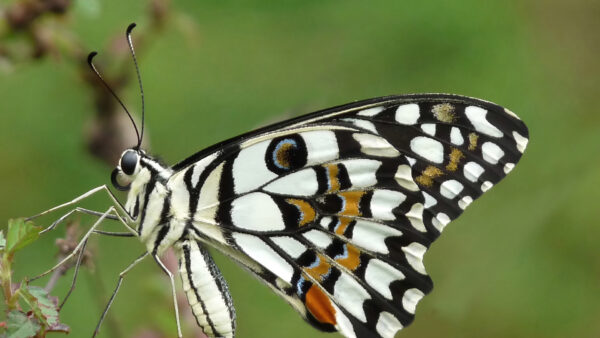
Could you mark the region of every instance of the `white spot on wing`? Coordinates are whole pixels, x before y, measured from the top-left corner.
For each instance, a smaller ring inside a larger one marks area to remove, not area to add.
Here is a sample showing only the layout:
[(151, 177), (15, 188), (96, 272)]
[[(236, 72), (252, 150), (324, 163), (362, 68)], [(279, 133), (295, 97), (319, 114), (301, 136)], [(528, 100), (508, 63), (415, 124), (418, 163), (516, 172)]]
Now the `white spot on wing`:
[(400, 155), (400, 152), (389, 143), (388, 141), (381, 137), (369, 134), (359, 133), (354, 133), (353, 137), (361, 146), (361, 152), (368, 155), (386, 157), (396, 157)]
[(425, 202), (424, 207), (427, 209), (437, 204), (437, 200), (433, 197), (424, 191), (422, 193), (424, 197)]
[(346, 309), (351, 314), (359, 320), (364, 323), (366, 322), (366, 316), (363, 307), (364, 300), (370, 299), (368, 292), (356, 281), (352, 277), (345, 273), (342, 273), (334, 285), (334, 296), (338, 303)]
[(489, 181), (485, 181), (481, 186), (481, 190), (484, 192), (488, 191), (493, 185), (493, 183)]
[(484, 171), (484, 168), (479, 165), (478, 163), (474, 162), (469, 162), (465, 164), (463, 172), (465, 177), (465, 178), (472, 182), (476, 182)]
[(200, 174), (204, 171), (207, 166), (220, 154), (218, 153), (213, 153), (195, 163), (192, 170), (193, 170), (191, 180), (192, 185), (195, 186), (198, 184)]
[(392, 300), (393, 298), (392, 293), (389, 287), (392, 282), (396, 280), (401, 280), (406, 277), (399, 271), (387, 263), (377, 259), (371, 259), (369, 262), (365, 272), (365, 280), (368, 284), (387, 299)]
[(473, 202), (473, 199), (469, 196), (465, 196), (459, 200), (458, 204), (460, 208), (464, 210), (467, 207)]
[(376, 326), (376, 330), (379, 335), (384, 338), (393, 338), (399, 330), (403, 329), (403, 325), (401, 324), (399, 320), (390, 313), (385, 311), (380, 313)]
[(487, 162), (493, 164), (497, 164), (500, 159), (504, 156), (504, 152), (499, 146), (494, 143), (490, 142), (485, 142), (482, 146), (482, 151), (483, 159)]
[[(396, 229), (386, 225), (374, 222), (358, 219), (355, 224), (352, 233), (352, 242), (358, 246), (370, 251), (385, 254), (389, 254), (389, 250), (385, 242), (386, 237), (401, 236), (402, 232)], [(327, 227), (327, 224), (323, 226)]]
[(456, 145), (461, 145), (464, 143), (464, 139), (460, 131), (457, 127), (453, 127), (451, 128), (450, 137), (450, 142)]
[(306, 144), (307, 150), (307, 166), (323, 163), (337, 159), (339, 155), (339, 151), (336, 137), (334, 131), (319, 130), (315, 131), (311, 131), (300, 133)]
[(419, 108), (418, 104), (405, 104), (398, 107), (396, 111), (395, 118), (398, 123), (407, 125), (411, 125), (415, 124), (418, 120), (420, 116)]
[(515, 166), (515, 164), (513, 163), (506, 163), (503, 169), (505, 174), (507, 174), (511, 171), (512, 171)]
[(378, 134), (377, 130), (375, 126), (372, 122), (360, 119), (355, 119), (347, 118), (341, 120), (349, 122), (360, 128), (366, 129), (376, 134)]
[(290, 282), (294, 271), (291, 265), (286, 261), (262, 240), (256, 236), (234, 232), (232, 235), (238, 246), (250, 257), (283, 280)]
[(309, 231), (304, 233), (303, 236), (316, 246), (322, 249), (326, 248), (327, 247), (332, 243), (332, 239), (326, 234), (318, 230), (311, 230)]
[(195, 214), (194, 215), (194, 220), (206, 223), (215, 224), (215, 218), (218, 202), (218, 197), (219, 185), (224, 165), (224, 161), (210, 173), (204, 182), (201, 188), (198, 200), (198, 206)]
[(277, 177), (277, 175), (268, 169), (265, 162), (265, 153), (270, 141), (263, 141), (241, 150), (234, 161), (232, 170), (234, 182), (234, 189), (237, 194), (239, 194), (253, 190), (273, 179)]
[(371, 200), (371, 211), (373, 218), (384, 220), (393, 220), (397, 217), (391, 211), (398, 206), (406, 199), (406, 195), (405, 195), (400, 192), (389, 190), (374, 190)]
[(320, 223), (323, 227), (327, 228), (330, 223), (331, 223), (332, 219), (331, 217), (323, 217), (322, 219), (321, 217)]
[(423, 256), (427, 249), (426, 247), (419, 243), (414, 242), (406, 246), (401, 248), (404, 253), (408, 262), (414, 270), (421, 274), (425, 275), (426, 273), (425, 268), (423, 262)]
[(469, 106), (465, 108), (465, 114), (469, 120), (476, 130), (484, 134), (498, 138), (503, 136), (503, 133), (497, 128), (493, 125), (487, 121), (486, 116), (488, 111), (482, 108), (475, 106)]
[(331, 303), (335, 311), (336, 326), (335, 326), (338, 331), (343, 335), (348, 338), (357, 338), (352, 324), (345, 314), (341, 311), (335, 303)]
[(517, 131), (513, 131), (513, 136), (516, 142), (516, 146), (518, 150), (522, 153), (524, 152), (526, 148), (528, 143), (528, 139), (525, 137), (520, 135)]
[(451, 221), (449, 217), (444, 213), (439, 212), (436, 216), (432, 218), (432, 223), (437, 230), (441, 233), (447, 224)]
[(283, 220), (279, 207), (270, 196), (264, 193), (256, 192), (239, 197), (232, 202), (231, 212), (231, 216), (233, 224), (238, 227), (250, 230), (259, 231), (273, 231), (286, 229)]
[(310, 196), (316, 194), (318, 187), (317, 177), (314, 169), (304, 169), (282, 177), (270, 183), (262, 189), (274, 193), (296, 196)]
[(425, 226), (423, 222), (423, 210), (424, 212), (423, 204), (419, 203), (415, 203), (411, 208), (408, 213), (405, 214), (412, 226), (416, 229), (421, 232), (426, 232), (426, 230)]
[(348, 175), (353, 188), (360, 188), (369, 187), (375, 185), (377, 181), (375, 173), (381, 165), (382, 163), (379, 161), (368, 159), (353, 159), (340, 162), (347, 168)]
[(427, 134), (433, 136), (435, 136), (436, 129), (436, 125), (431, 123), (426, 123), (428, 124), (423, 124), (421, 125), (421, 129)]
[(464, 188), (462, 184), (459, 182), (455, 180), (447, 180), (442, 183), (440, 187), (440, 194), (448, 199), (452, 199), (462, 192), (463, 188)]
[(419, 136), (412, 139), (410, 143), (410, 147), (413, 152), (422, 157), (432, 162), (437, 163), (442, 163), (444, 158), (444, 149), (442, 144), (438, 141), (428, 137)]
[(412, 170), (410, 166), (405, 164), (399, 165), (395, 175), (395, 179), (400, 186), (410, 191), (417, 191), (420, 189), (414, 181), (412, 175)]
[(356, 115), (372, 117), (378, 114), (385, 109), (384, 107), (380, 106), (379, 107), (375, 107), (366, 109), (359, 111), (360, 112)]
[(402, 304), (406, 311), (412, 314), (414, 314), (416, 309), (416, 306), (421, 299), (423, 298), (424, 294), (423, 292), (418, 289), (414, 288), (410, 289), (408, 289), (404, 294), (402, 300)]
[(281, 248), (288, 254), (293, 258), (296, 259), (303, 253), (307, 250), (306, 246), (300, 242), (293, 238), (288, 236), (281, 236), (279, 237), (271, 237), (272, 241)]

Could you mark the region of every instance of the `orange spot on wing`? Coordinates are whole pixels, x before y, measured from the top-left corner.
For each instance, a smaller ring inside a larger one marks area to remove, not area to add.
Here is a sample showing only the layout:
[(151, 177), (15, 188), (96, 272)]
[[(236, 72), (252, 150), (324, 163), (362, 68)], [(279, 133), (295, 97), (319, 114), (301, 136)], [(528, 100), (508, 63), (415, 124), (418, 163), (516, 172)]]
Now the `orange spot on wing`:
[(315, 220), (316, 213), (312, 206), (306, 201), (298, 199), (286, 199), (287, 202), (296, 206), (299, 210), (301, 214), (301, 218), (299, 222), (299, 226), (303, 226)]
[(339, 235), (343, 235), (345, 232), (347, 228), (352, 221), (352, 219), (347, 217), (339, 217), (339, 224), (335, 229), (335, 233)]
[(317, 281), (322, 281), (324, 275), (328, 273), (331, 267), (331, 266), (327, 261), (327, 260), (323, 255), (319, 254), (317, 256), (319, 260), (319, 264), (317, 266), (313, 267), (306, 267), (305, 266), (304, 271)]
[(449, 156), (450, 157), (450, 161), (446, 167), (447, 170), (453, 172), (457, 170), (459, 162), (465, 157), (463, 153), (458, 149), (453, 147)]
[(282, 167), (286, 168), (290, 168), (291, 164), (291, 154), (294, 148), (293, 144), (289, 143), (285, 143), (281, 145), (281, 147), (277, 150), (276, 157), (277, 161)]
[(432, 187), (435, 178), (442, 176), (444, 174), (442, 170), (434, 166), (430, 165), (423, 170), (422, 174), (417, 177), (416, 177), (415, 181), (419, 184), (426, 187)]
[(340, 188), (340, 184), (338, 176), (339, 172), (339, 168), (338, 168), (337, 164), (328, 164), (324, 166), (327, 170), (328, 174), (328, 179), (330, 187), (329, 186), (328, 192), (335, 192), (339, 191)]
[(351, 271), (354, 271), (360, 264), (360, 250), (356, 247), (350, 244), (346, 244), (347, 252), (347, 257), (340, 258), (336, 259), (337, 262)]
[(340, 211), (340, 215), (349, 216), (361, 216), (361, 213), (359, 209), (359, 204), (362, 197), (366, 192), (363, 191), (351, 191), (347, 192), (343, 192), (338, 195), (345, 199), (345, 205), (344, 209)]
[(307, 308), (313, 316), (314, 318), (323, 323), (327, 323), (332, 325), (336, 325), (336, 320), (335, 316), (336, 312), (334, 308), (331, 303), (330, 299), (325, 294), (317, 285), (312, 285), (306, 294), (305, 299), (305, 304)]
[(468, 134), (469, 142), (468, 150), (473, 151), (477, 148), (478, 141), (479, 135), (473, 132), (471, 133)]

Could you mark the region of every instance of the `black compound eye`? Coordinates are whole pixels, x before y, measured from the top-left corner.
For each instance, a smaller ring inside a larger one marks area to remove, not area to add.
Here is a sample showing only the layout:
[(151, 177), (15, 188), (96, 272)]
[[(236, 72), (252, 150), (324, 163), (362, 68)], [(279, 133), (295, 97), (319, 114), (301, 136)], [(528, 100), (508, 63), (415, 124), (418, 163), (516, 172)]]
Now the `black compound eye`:
[(121, 169), (126, 175), (130, 175), (133, 174), (137, 165), (138, 159), (138, 155), (136, 152), (132, 151), (126, 151), (121, 158), (121, 164), (120, 162)]

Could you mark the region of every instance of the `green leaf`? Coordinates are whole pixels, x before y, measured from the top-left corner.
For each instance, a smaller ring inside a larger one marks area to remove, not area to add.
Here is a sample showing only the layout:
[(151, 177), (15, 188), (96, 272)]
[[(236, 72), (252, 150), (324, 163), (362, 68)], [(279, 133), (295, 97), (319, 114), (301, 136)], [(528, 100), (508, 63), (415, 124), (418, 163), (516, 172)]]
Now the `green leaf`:
[(19, 311), (14, 310), (9, 312), (7, 318), (7, 338), (27, 338), (35, 336), (39, 331), (41, 327), (35, 318), (27, 315)]
[(49, 296), (46, 290), (40, 287), (30, 285), (21, 288), (22, 295), (27, 298), (28, 302), (32, 308), (31, 310), (44, 327), (46, 327), (46, 331), (61, 332), (69, 333), (69, 328), (67, 325), (60, 323), (58, 309), (58, 299), (55, 297)]
[(22, 219), (18, 219), (14, 220), (8, 220), (8, 229), (6, 237), (6, 250), (9, 255), (21, 249), (37, 239), (39, 235), (41, 228), (33, 225), (31, 222), (26, 222)]

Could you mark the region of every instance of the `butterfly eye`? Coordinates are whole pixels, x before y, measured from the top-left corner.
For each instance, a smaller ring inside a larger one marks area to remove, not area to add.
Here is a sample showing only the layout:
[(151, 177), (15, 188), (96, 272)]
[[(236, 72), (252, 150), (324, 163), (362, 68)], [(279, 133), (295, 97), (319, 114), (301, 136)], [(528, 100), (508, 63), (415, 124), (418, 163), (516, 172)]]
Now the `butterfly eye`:
[(138, 160), (138, 155), (136, 152), (132, 151), (127, 151), (122, 155), (120, 163), (121, 170), (127, 175), (129, 175), (133, 174), (136, 168)]

